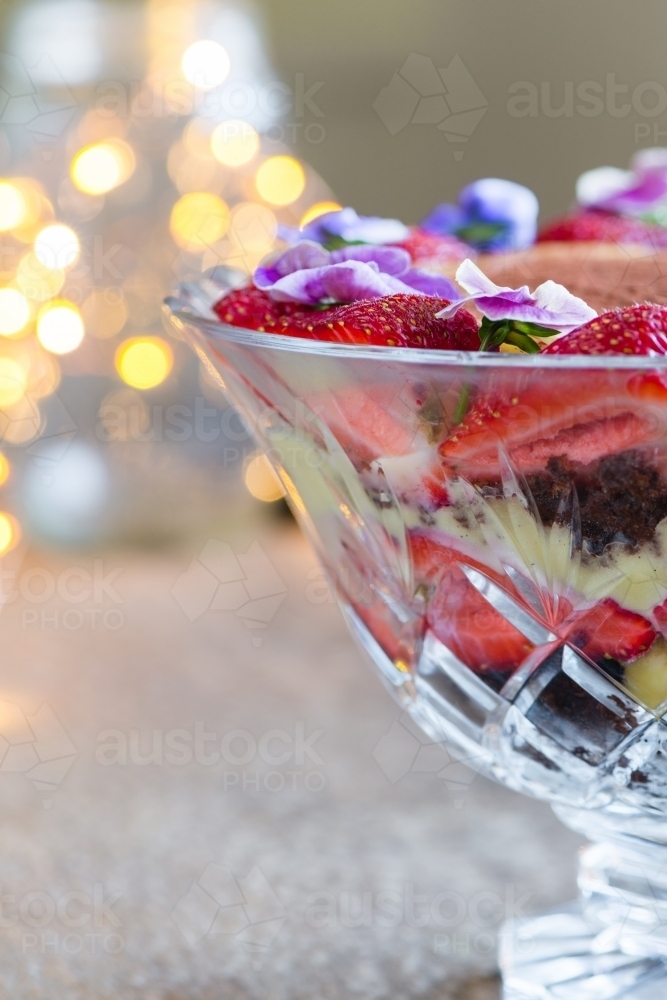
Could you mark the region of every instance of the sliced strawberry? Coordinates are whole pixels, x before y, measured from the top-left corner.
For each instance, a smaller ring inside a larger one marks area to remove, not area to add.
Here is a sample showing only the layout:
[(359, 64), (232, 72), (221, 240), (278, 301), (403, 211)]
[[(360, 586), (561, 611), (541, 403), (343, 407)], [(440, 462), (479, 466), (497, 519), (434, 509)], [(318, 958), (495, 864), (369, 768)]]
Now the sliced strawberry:
[(667, 637), (667, 598), (663, 603), (655, 607), (652, 612), (652, 616), (659, 630), (663, 637)]
[(567, 456), (572, 462), (587, 465), (603, 457), (654, 441), (659, 431), (654, 412), (637, 407), (636, 386), (630, 387), (628, 377), (621, 372), (592, 371), (585, 374), (553, 371), (548, 378), (535, 379), (524, 388), (517, 386), (513, 395), (511, 385), (503, 386), (504, 393), (479, 396), (464, 420), (440, 446), (440, 453), (446, 465), (473, 479), (497, 477), (500, 471), (499, 446), (509, 454), (514, 465), (525, 474), (542, 471), (552, 457)]
[(313, 339), (365, 345), (475, 351), (479, 349), (478, 323), (466, 309), (459, 309), (451, 319), (437, 319), (435, 314), (449, 304), (448, 300), (422, 295), (397, 294), (379, 298), (363, 300), (338, 307), (310, 327), (309, 334)]
[(632, 661), (647, 651), (651, 646), (658, 634), (650, 622), (641, 615), (623, 608), (611, 599), (605, 599), (591, 609), (577, 615), (575, 621), (568, 633), (568, 641), (581, 650), (593, 660), (604, 666), (605, 661), (613, 660), (624, 664)]
[(616, 354), (650, 356), (659, 356), (667, 354), (667, 307), (648, 303), (643, 303), (621, 309), (605, 312), (578, 329), (560, 338), (548, 346), (543, 353), (547, 355), (573, 354), (594, 355), (612, 355)]
[(619, 244), (637, 244), (658, 249), (667, 247), (667, 230), (661, 226), (647, 223), (635, 219), (597, 211), (583, 211), (577, 214), (556, 219), (546, 225), (538, 234), (538, 242), (566, 241), (571, 242), (609, 242)]
[(433, 234), (418, 227), (412, 227), (407, 237), (401, 242), (395, 245), (405, 249), (410, 255), (414, 263), (421, 265), (453, 265), (475, 254), (470, 247), (453, 236)]
[(363, 385), (351, 384), (342, 388), (311, 395), (307, 398), (310, 409), (321, 418), (356, 464), (360, 463), (368, 465), (382, 456), (405, 456), (426, 442), (420, 437), (418, 420), (402, 399), (401, 388), (388, 385)]
[(427, 608), (427, 622), (433, 633), (463, 663), (478, 674), (497, 691), (535, 646), (501, 615), (472, 585), (458, 566), (453, 566), (441, 576), (435, 592)]

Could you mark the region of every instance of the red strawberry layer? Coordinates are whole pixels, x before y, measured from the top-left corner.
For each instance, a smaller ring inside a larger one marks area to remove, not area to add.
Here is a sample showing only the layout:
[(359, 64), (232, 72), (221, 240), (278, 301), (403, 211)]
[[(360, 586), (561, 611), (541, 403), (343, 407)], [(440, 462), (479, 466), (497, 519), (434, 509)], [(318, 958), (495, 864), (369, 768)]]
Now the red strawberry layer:
[(667, 230), (660, 226), (646, 223), (630, 218), (597, 211), (583, 211), (578, 214), (557, 219), (545, 225), (538, 235), (538, 242), (565, 241), (582, 242), (609, 242), (619, 244), (637, 244), (658, 249), (667, 248)]
[(576, 615), (575, 620), (568, 633), (568, 640), (593, 660), (604, 666), (605, 661), (613, 660), (624, 664), (632, 661), (646, 652), (657, 637), (657, 632), (649, 621), (637, 613), (624, 609), (611, 599), (605, 599), (591, 609)]

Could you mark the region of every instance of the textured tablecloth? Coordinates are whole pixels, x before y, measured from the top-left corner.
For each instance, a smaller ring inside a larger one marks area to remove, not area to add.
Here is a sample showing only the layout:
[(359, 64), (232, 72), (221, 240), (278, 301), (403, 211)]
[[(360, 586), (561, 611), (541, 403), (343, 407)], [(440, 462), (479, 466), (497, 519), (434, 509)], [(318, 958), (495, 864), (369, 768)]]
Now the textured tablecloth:
[(287, 524), (240, 536), (228, 529), (170, 555), (118, 551), (77, 556), (31, 551), (4, 561), (2, 586), (9, 599), (0, 617), (3, 656), (0, 677), (0, 876), (0, 992), (14, 1000), (112, 998), (127, 1000), (299, 1000), (307, 998), (496, 998), (495, 936), (503, 916), (531, 912), (573, 896), (575, 837), (563, 829), (546, 806), (523, 799), (462, 768), (444, 749), (420, 740), (350, 641), (305, 541)]

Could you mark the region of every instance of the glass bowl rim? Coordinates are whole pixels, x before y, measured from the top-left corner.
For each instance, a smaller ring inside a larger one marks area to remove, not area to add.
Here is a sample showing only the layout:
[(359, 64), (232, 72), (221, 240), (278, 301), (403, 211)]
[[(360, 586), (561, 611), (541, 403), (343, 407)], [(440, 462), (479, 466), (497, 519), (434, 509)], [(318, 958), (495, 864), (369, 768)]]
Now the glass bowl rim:
[(552, 371), (557, 370), (667, 370), (667, 356), (619, 355), (556, 355), (546, 357), (542, 354), (484, 353), (402, 347), (366, 346), (320, 341), (252, 330), (225, 324), (216, 318), (195, 312), (190, 303), (169, 297), (164, 304), (166, 314), (181, 332), (189, 325), (195, 327), (207, 337), (246, 347), (252, 347), (322, 357), (398, 362), (414, 365), (430, 365), (472, 368), (520, 369)]

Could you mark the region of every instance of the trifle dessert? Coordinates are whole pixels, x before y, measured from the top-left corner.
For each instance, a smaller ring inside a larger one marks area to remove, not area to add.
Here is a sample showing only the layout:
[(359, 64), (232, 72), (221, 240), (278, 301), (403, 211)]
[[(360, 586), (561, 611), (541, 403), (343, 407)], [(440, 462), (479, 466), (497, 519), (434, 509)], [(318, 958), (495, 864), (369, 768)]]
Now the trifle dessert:
[(313, 542), (349, 624), (392, 692), (432, 738), (446, 741), (474, 767), (516, 789), (551, 800), (564, 821), (597, 842), (583, 857), (579, 908), (517, 925), (505, 934), (506, 998), (658, 995), (626, 992), (640, 983), (666, 982), (667, 924), (660, 869), (667, 842), (667, 748), (662, 720), (667, 694), (667, 308), (647, 301), (600, 313), (551, 278), (535, 288), (500, 286), (470, 257), (460, 262), (453, 279), (437, 269), (423, 269), (406, 248), (395, 243), (295, 241), (244, 281), (220, 268), (167, 302), (172, 316), (223, 389), (244, 412), (282, 481), (295, 514)]

